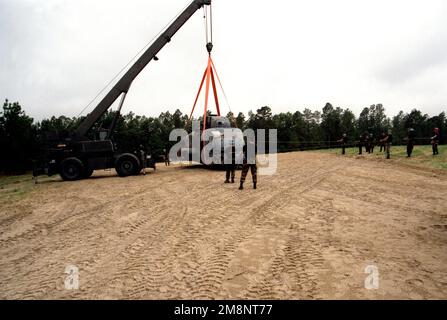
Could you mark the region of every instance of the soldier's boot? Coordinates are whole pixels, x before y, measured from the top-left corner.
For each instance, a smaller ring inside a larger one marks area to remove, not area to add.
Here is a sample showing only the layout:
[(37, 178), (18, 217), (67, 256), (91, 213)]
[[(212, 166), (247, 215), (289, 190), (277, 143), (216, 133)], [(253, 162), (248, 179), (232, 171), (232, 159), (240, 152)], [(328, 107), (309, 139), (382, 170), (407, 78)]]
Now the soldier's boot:
[(226, 173), (226, 179), (224, 183), (226, 184), (230, 183), (230, 175), (231, 173), (227, 168)]
[(234, 178), (232, 178), (231, 181), (232, 184), (236, 183), (235, 182)]
[(257, 189), (257, 184), (255, 181), (253, 184), (253, 188), (256, 189)]
[(243, 182), (241, 182), (240, 185), (239, 190), (243, 190), (244, 189), (243, 186)]

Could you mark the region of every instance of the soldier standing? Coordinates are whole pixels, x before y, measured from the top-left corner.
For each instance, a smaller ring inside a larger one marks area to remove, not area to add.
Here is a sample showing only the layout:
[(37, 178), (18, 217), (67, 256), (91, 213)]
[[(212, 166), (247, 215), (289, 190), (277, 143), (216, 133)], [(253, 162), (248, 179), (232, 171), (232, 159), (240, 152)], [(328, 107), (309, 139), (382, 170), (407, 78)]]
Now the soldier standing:
[(432, 137), (431, 138), (432, 147), (433, 155), (437, 155), (439, 154), (438, 150), (439, 136), (439, 128), (435, 128), (434, 131), (435, 135)]
[(385, 150), (385, 143), (381, 141), (384, 139), (385, 139), (386, 135), (383, 131), (382, 133), (379, 140), (380, 142), (380, 152), (384, 152)]
[[(253, 188), (256, 189), (257, 187), (257, 175), (256, 152), (256, 148), (255, 143), (254, 141), (250, 141), (244, 146), (243, 151), (244, 155), (243, 156), (243, 165), (241, 177), (239, 190), (243, 190), (243, 185), (246, 179), (249, 169), (251, 172), (253, 183)], [(251, 148), (248, 147), (249, 144)]]
[(369, 135), (368, 131), (367, 133), (366, 131), (364, 134), (364, 139), (365, 151), (368, 153), (370, 153)]
[(345, 155), (345, 150), (347, 142), (347, 135), (348, 134), (344, 133), (341, 139), (337, 141), (337, 143), (341, 143), (342, 149), (342, 155)]
[(392, 140), (392, 130), (388, 130), (388, 134), (386, 134), (385, 138), (380, 141), (381, 142), (383, 142), (385, 146), (386, 158), (386, 159), (390, 159), (390, 155)]
[(146, 151), (145, 153), (143, 145), (140, 145), (139, 148), (138, 154), (141, 165), (141, 167), (143, 171), (143, 175), (146, 175), (146, 170), (145, 172), (146, 166)]
[(373, 134), (372, 133), (369, 135), (369, 139), (368, 140), (370, 153), (372, 153), (373, 155), (374, 151), (375, 143)]
[(359, 140), (359, 155), (362, 154), (363, 145), (364, 141), (363, 135), (360, 135)]
[(407, 131), (407, 157), (411, 157), (413, 151), (415, 139), (415, 131), (414, 129), (410, 127)]
[(231, 183), (235, 183), (235, 172), (236, 168), (235, 151), (235, 147), (234, 145), (230, 148), (229, 148), (228, 152), (231, 152), (230, 159), (231, 163), (227, 163), (225, 164), (226, 170), (226, 178), (225, 183), (230, 183), (230, 176), (231, 178)]
[(170, 160), (169, 153), (167, 149), (163, 149), (164, 154), (164, 158), (165, 166), (170, 166)]

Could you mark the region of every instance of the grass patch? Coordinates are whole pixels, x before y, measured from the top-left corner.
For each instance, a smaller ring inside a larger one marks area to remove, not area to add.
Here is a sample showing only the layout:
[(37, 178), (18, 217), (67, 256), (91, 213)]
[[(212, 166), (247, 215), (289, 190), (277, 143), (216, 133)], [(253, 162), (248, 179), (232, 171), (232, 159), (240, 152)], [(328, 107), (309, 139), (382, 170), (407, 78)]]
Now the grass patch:
[(0, 176), (0, 203), (4, 203), (18, 200), (24, 197), (33, 190), (35, 184), (31, 174), (25, 174), (27, 175), (13, 176)]
[[(438, 146), (439, 151), (439, 155), (435, 156), (432, 155), (432, 149), (431, 145), (425, 145), (423, 146), (415, 146), (411, 158), (407, 158), (406, 146), (392, 146), (391, 151), (391, 158), (394, 161), (406, 164), (418, 166), (431, 169), (440, 169), (447, 170), (447, 145)], [(385, 154), (383, 152), (379, 152), (380, 147), (375, 147), (374, 154), (369, 154), (365, 153), (365, 149), (363, 149), (363, 155), (366, 157), (376, 158), (381, 157), (385, 158)], [(353, 157), (358, 155), (358, 147), (354, 148), (346, 148), (346, 155), (349, 157)], [(320, 150), (313, 152), (332, 153), (341, 154), (341, 148), (336, 148), (332, 149)]]

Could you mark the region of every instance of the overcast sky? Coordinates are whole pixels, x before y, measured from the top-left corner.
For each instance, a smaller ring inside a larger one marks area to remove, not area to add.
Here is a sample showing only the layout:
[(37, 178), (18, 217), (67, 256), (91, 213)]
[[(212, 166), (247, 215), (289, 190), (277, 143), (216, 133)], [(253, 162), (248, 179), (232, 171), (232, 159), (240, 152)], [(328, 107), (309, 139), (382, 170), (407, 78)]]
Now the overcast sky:
[[(432, 115), (447, 109), (447, 0), (314, 0), (310, 1), (292, 0), (213, 0), (215, 50), (213, 55), (233, 112), (246, 112), (268, 104), (275, 113), (302, 110), (306, 107), (320, 110), (327, 101), (336, 106), (349, 107), (358, 115), (362, 108), (377, 103), (383, 103), (389, 115), (417, 108)], [(109, 80), (190, 1), (180, 0), (158, 1), (150, 0), (0, 0), (0, 99), (8, 98), (20, 102), (28, 114), (38, 119), (54, 115), (76, 116)], [(205, 35), (202, 12), (198, 11), (159, 54), (160, 61), (150, 63), (133, 84), (123, 111), (152, 116), (179, 108), (182, 112), (189, 113), (206, 63)], [(222, 112), (229, 112), (228, 106), (224, 103)]]

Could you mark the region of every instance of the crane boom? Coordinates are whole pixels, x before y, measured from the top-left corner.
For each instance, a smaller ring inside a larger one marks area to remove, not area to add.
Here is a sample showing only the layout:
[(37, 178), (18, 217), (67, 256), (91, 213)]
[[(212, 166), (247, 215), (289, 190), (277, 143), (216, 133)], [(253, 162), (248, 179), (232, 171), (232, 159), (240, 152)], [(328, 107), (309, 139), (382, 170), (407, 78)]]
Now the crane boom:
[(175, 20), (154, 42), (121, 78), (115, 85), (99, 103), (96, 107), (81, 123), (75, 132), (75, 136), (80, 139), (85, 138), (86, 134), (93, 126), (104, 114), (118, 98), (121, 95), (127, 93), (133, 81), (140, 73), (156, 56), (166, 44), (170, 42), (172, 38), (177, 32), (194, 14), (194, 13), (205, 5), (211, 5), (211, 0), (194, 0)]
[[(80, 124), (74, 132), (67, 134), (63, 132), (54, 132), (48, 135), (44, 142), (45, 147), (40, 157), (34, 162), (33, 175), (36, 177), (43, 174), (50, 176), (58, 173), (65, 180), (71, 181), (88, 178), (92, 175), (95, 170), (101, 170), (115, 168), (119, 176), (124, 177), (138, 174), (147, 168), (156, 168), (156, 159), (147, 145), (133, 146), (122, 149), (113, 141), (112, 134), (127, 94), (132, 83), (140, 73), (156, 56), (186, 22), (193, 16), (196, 11), (205, 6), (211, 6), (212, 0), (193, 0), (179, 15), (144, 52), (137, 60), (124, 74), (104, 97), (95, 108)], [(94, 125), (121, 95), (119, 106), (114, 116), (112, 123), (107, 132), (107, 136), (102, 136), (103, 131), (99, 131), (94, 136), (88, 134)], [(211, 42), (207, 46), (209, 51), (212, 47)]]

